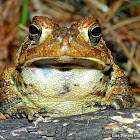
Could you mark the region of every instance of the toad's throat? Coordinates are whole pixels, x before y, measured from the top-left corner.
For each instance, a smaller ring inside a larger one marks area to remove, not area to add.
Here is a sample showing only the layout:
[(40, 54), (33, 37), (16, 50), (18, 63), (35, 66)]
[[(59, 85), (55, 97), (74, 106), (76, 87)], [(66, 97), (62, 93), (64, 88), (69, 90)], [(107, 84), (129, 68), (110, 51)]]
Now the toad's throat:
[(94, 58), (83, 57), (79, 58), (69, 57), (61, 57), (57, 58), (59, 57), (54, 58), (53, 56), (53, 58), (47, 57), (43, 58), (45, 57), (41, 57), (37, 58), (34, 58), (29, 61), (27, 61), (24, 65), (24, 67), (28, 67), (45, 68), (55, 68), (64, 70), (76, 68), (82, 69), (80, 68), (95, 69), (105, 71), (109, 69), (111, 66), (111, 64), (107, 64), (104, 62), (98, 59)]

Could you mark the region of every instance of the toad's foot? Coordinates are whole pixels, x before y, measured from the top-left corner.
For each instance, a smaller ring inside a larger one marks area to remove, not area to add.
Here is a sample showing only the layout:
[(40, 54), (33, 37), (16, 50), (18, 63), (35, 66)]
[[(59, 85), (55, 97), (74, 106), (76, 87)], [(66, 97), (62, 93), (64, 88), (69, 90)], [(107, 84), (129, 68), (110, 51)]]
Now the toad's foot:
[(7, 118), (27, 118), (30, 122), (31, 120), (32, 122), (34, 113), (32, 112), (27, 108), (21, 107), (22, 108), (18, 108), (16, 112), (12, 113), (14, 112), (8, 112), (4, 114), (6, 117)]

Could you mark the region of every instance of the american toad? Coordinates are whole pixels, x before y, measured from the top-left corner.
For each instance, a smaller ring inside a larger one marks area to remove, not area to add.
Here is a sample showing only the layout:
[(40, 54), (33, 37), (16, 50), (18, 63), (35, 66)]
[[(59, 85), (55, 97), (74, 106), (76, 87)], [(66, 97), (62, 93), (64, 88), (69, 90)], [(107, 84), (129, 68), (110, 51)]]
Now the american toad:
[(17, 67), (10, 67), (5, 69), (1, 76), (0, 83), (0, 110), (6, 117), (27, 117), (30, 121), (36, 115), (55, 117), (73, 115), (97, 111), (103, 106), (108, 105), (114, 107), (115, 109), (126, 108), (132, 106), (134, 102), (134, 98), (131, 89), (123, 72), (114, 62), (111, 53), (101, 36), (101, 30), (97, 18), (84, 18), (77, 22), (73, 23), (71, 27), (64, 27), (60, 28), (58, 24), (52, 22), (49, 18), (42, 16), (35, 16), (32, 23), (29, 28), (29, 35), (23, 44), (22, 44), (17, 53)]

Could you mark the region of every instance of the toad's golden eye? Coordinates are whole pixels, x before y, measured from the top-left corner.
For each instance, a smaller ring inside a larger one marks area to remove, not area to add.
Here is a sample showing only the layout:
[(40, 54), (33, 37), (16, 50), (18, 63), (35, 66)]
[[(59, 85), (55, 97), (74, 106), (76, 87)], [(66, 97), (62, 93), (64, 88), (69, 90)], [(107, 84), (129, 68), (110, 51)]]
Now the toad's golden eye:
[(42, 32), (42, 29), (40, 24), (34, 21), (30, 26), (29, 29), (29, 36), (30, 40), (35, 41), (39, 40), (40, 37)]
[(92, 24), (89, 28), (88, 31), (88, 35), (91, 42), (95, 45), (98, 43), (101, 37), (101, 29), (97, 23), (94, 23), (96, 24)]

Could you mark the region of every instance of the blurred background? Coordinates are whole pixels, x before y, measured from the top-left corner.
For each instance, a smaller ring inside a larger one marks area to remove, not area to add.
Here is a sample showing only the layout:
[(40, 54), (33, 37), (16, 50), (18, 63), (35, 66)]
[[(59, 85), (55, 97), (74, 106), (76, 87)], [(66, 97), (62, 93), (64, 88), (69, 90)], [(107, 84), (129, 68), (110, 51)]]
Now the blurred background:
[(84, 17), (88, 16), (97, 17), (101, 26), (102, 30), (102, 36), (106, 42), (106, 43), (111, 50), (114, 58), (115, 63), (119, 65), (125, 72), (128, 77), (134, 93), (136, 101), (133, 107), (140, 108), (140, 0), (0, 0), (0, 73), (3, 73), (4, 67), (11, 66), (15, 66), (16, 53), (21, 44), (25, 39), (28, 34), (28, 28), (31, 22), (33, 16), (46, 16), (50, 18), (61, 26), (69, 26), (73, 21), (78, 20)]

